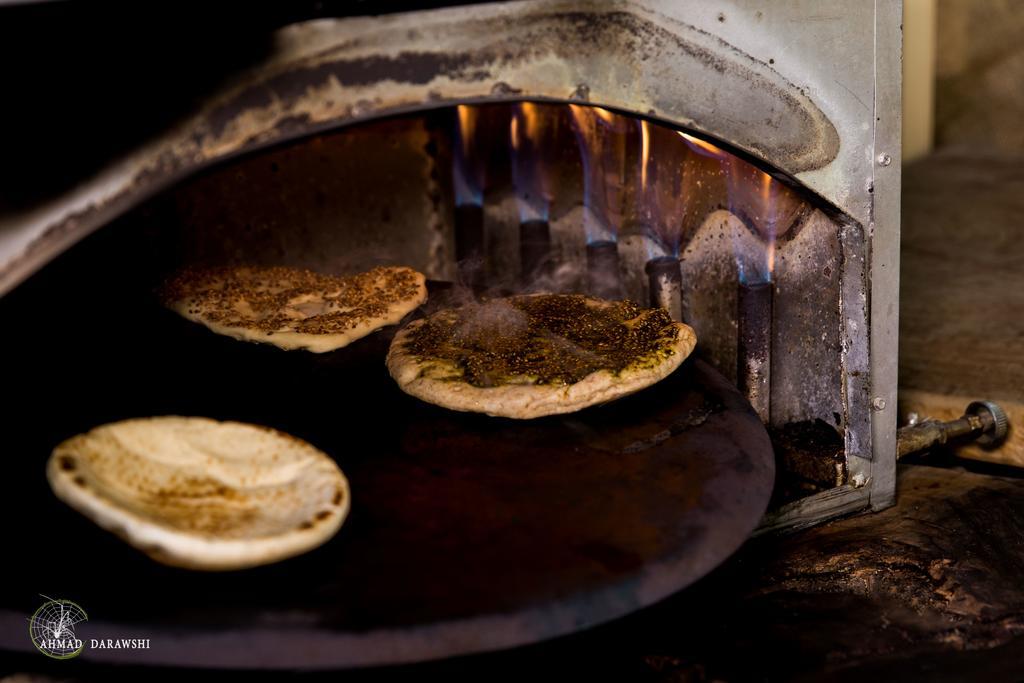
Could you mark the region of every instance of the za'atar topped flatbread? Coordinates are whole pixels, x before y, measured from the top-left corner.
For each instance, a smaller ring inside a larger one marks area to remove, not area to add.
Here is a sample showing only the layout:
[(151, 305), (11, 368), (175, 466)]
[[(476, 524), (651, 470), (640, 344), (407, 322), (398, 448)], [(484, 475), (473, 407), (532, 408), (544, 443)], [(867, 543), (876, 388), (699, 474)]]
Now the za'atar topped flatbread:
[(407, 267), (388, 266), (349, 276), (332, 276), (294, 268), (239, 266), (183, 270), (166, 282), (161, 294), (166, 305), (186, 318), (204, 325), (214, 332), (241, 340), (271, 344), (287, 350), (304, 349), (319, 353), (338, 349), (382, 327), (395, 324), (427, 299), (425, 276)]
[(614, 302), (576, 294), (536, 294), (497, 299), (439, 311), (426, 318), (414, 321), (396, 334), (386, 359), (389, 372), (404, 392), (448, 409), (521, 419), (571, 412), (626, 396), (658, 382), (676, 369), (693, 350), (697, 339), (691, 327), (674, 321), (664, 309), (644, 309), (629, 301)]

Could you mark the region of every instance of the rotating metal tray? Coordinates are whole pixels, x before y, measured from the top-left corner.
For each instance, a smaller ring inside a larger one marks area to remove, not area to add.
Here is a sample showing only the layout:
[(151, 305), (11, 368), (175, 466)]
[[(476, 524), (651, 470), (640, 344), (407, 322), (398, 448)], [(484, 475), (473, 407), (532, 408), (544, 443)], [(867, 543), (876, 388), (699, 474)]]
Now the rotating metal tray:
[[(90, 616), (77, 630), (81, 638), (151, 638), (150, 650), (86, 650), (83, 659), (217, 667), (345, 667), (424, 660), (530, 643), (579, 630), (646, 606), (692, 583), (730, 555), (755, 528), (769, 500), (774, 472), (771, 444), (760, 422), (738, 392), (710, 367), (692, 358), (661, 384), (626, 399), (575, 414), (522, 422), (447, 411), (405, 396), (388, 376), (383, 358), (393, 330), (381, 332), (332, 354), (289, 352), (220, 338), (159, 308), (145, 288), (124, 286), (124, 276), (94, 268), (67, 268), (58, 262), (0, 302), (6, 329), (20, 331), (2, 341), (9, 398), (15, 398), (4, 429), (7, 492), (0, 505), (6, 523), (4, 592), (0, 610), (0, 648), (31, 650), (25, 621), (45, 596), (75, 600)], [(274, 565), (245, 571), (208, 574), (164, 567), (150, 560), (60, 503), (45, 484), (44, 463), (55, 443), (113, 419), (162, 414), (198, 415), (270, 425), (306, 439), (336, 458), (353, 485), (352, 511), (338, 535), (318, 550)]]

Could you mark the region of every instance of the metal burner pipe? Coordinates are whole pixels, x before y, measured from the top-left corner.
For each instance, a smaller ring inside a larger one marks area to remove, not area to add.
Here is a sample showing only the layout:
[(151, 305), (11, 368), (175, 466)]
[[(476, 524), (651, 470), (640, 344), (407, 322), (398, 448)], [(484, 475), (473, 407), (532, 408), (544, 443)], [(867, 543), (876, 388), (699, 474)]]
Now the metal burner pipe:
[(737, 383), (739, 388), (764, 423), (768, 424), (770, 413), (772, 332), (774, 286), (770, 283), (740, 284), (738, 289), (737, 308), (738, 342), (737, 347)]
[(600, 241), (587, 244), (586, 250), (587, 264), (587, 291), (594, 296), (606, 299), (616, 300), (622, 298), (619, 268), (619, 258), (617, 242), (612, 241)]
[(551, 240), (549, 222), (541, 220), (528, 220), (520, 224), (520, 255), (522, 284), (528, 287), (538, 279), (551, 275)]
[(470, 286), (482, 286), (484, 278), (484, 254), (483, 207), (476, 204), (464, 204), (455, 206), (454, 218), (455, 224), (455, 251), (460, 282)]
[[(990, 447), (1000, 443), (1008, 435), (1009, 425), (1008, 416), (1002, 407), (992, 401), (974, 401), (967, 406), (963, 416), (955, 420), (947, 421), (927, 420), (899, 428), (897, 432), (897, 457), (900, 458), (957, 440), (965, 442), (972, 440), (983, 447)], [(974, 458), (1001, 464), (1007, 464), (997, 458), (978, 458)]]
[(650, 297), (650, 306), (665, 308), (674, 320), (682, 321), (682, 278), (680, 262), (676, 257), (667, 256), (654, 258), (648, 261), (645, 266), (645, 272), (648, 277)]

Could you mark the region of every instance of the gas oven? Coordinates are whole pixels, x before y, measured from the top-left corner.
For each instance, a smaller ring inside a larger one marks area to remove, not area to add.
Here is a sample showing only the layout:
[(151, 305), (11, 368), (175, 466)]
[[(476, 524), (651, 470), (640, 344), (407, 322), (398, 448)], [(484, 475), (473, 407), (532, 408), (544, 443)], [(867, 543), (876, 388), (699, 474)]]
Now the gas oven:
[[(7, 345), (26, 399), (19, 443), (32, 509), (60, 506), (38, 484), (42, 459), (58, 439), (114, 416), (163, 413), (247, 417), (315, 436), (327, 429), (343, 467), (349, 445), (369, 459), (381, 432), (401, 433), (388, 464), (353, 465), (353, 548), (239, 578), (182, 576), (132, 556), (120, 567), (168, 585), (174, 595), (222, 597), (189, 631), (187, 609), (165, 605), (146, 623), (135, 623), (125, 595), (94, 628), (111, 634), (131, 623), (154, 647), (130, 656), (159, 663), (339, 666), (418, 660), (532, 642), (619, 616), (673, 592), (711, 569), (752, 533), (794, 528), (892, 504), (895, 490), (900, 174), (901, 5), (898, 1), (773, 3), (684, 0), (524, 0), (304, 20), (277, 29), (266, 57), (229, 77), (191, 114), (52, 197), (6, 212), (0, 225), (0, 305), (26, 323)], [(371, 343), (327, 360), (213, 344), (197, 332), (181, 332), (147, 309), (153, 289), (173, 269), (192, 264), (289, 265), (327, 273), (352, 273), (379, 264), (407, 264), (428, 276), (432, 302), (459, 292), (477, 297), (523, 292), (579, 292), (663, 307), (696, 330), (698, 349), (677, 383), (605, 417), (514, 425), (412, 411), (387, 387), (380, 350)], [(270, 581), (276, 587), (252, 609), (232, 589), (256, 590)], [(412, 531), (432, 519), (433, 546), (418, 547)], [(295, 576), (307, 594), (296, 603), (278, 594)], [(453, 571), (438, 554), (475, 566), (485, 577)], [(359, 573), (324, 569), (366, 553)], [(535, 509), (510, 493), (526, 487), (546, 501)], [(422, 511), (423, 480), (444, 500)], [(50, 538), (26, 534), (18, 539), (28, 553)], [(24, 615), (5, 603), (3, 631)], [(428, 577), (411, 580), (403, 551)], [(514, 533), (515, 524), (558, 533)], [(303, 644), (288, 655), (279, 638)], [(100, 395), (121, 394), (116, 408)]]

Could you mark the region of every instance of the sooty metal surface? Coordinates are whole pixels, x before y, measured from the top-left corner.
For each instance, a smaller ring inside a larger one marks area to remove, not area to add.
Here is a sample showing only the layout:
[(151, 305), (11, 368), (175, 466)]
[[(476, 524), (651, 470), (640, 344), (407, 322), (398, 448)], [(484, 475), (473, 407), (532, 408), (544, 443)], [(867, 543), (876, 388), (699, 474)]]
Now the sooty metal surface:
[[(0, 513), (7, 522), (4, 602), (0, 605), (0, 648), (31, 650), (25, 622), (44, 595), (75, 600), (89, 613), (89, 621), (78, 625), (78, 638), (151, 638), (150, 650), (85, 650), (84, 659), (214, 667), (341, 667), (421, 660), (513, 646), (572, 632), (634, 611), (690, 584), (735, 551), (761, 519), (771, 491), (774, 471), (771, 447), (763, 426), (738, 392), (706, 364), (692, 360), (656, 387), (611, 404), (567, 416), (521, 422), (450, 412), (407, 397), (388, 377), (383, 360), (392, 331), (382, 332), (331, 354), (291, 353), (221, 338), (160, 309), (144, 287), (124, 287), (127, 269), (90, 267), (87, 259), (83, 271), (52, 266), (0, 302), (0, 315), (19, 322), (24, 336), (5, 335), (2, 344), (15, 405), (5, 428), (7, 493), (0, 501)], [(200, 415), (268, 424), (307, 439), (338, 460), (353, 485), (352, 513), (336, 537), (314, 552), (267, 567), (215, 575), (159, 566), (59, 502), (47, 488), (43, 466), (52, 447), (66, 437), (111, 420), (159, 414)], [(60, 302), (57, 316), (46, 302)]]

